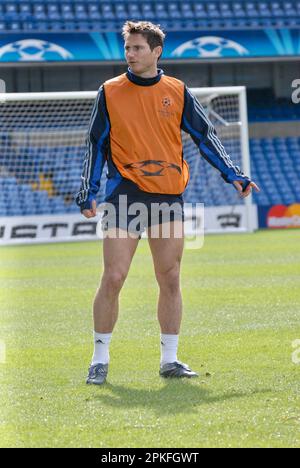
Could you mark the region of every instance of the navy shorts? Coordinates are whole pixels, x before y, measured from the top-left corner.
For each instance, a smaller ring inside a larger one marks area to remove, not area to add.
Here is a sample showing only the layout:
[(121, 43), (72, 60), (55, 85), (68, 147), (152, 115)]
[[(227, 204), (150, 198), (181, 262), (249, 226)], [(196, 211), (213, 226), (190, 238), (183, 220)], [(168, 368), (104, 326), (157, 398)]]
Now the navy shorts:
[(103, 207), (104, 212), (102, 220), (102, 230), (107, 231), (110, 229), (118, 228), (131, 233), (141, 236), (145, 229), (161, 224), (170, 222), (179, 221), (184, 222), (183, 200), (174, 200), (174, 197), (161, 199), (162, 200), (156, 199), (151, 201), (145, 200), (129, 201), (125, 202), (124, 198), (120, 197), (120, 200), (107, 201)]
[(184, 223), (184, 217), (183, 200), (181, 195), (152, 194), (136, 190), (133, 194), (129, 189), (127, 192), (119, 190), (107, 199), (103, 207), (104, 212), (102, 220), (102, 228), (104, 232), (110, 229), (118, 228), (141, 236), (145, 229), (150, 227), (168, 222), (180, 221)]

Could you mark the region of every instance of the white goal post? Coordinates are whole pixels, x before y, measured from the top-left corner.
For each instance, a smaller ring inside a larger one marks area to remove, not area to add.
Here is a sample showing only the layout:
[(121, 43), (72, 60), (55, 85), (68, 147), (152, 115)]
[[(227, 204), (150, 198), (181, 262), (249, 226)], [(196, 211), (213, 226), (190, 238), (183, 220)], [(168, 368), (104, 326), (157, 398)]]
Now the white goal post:
[[(95, 231), (89, 227), (84, 231), (84, 218), (79, 213), (73, 197), (79, 189), (85, 149), (85, 141), (92, 109), (97, 92), (56, 92), (50, 93), (0, 94), (0, 245), (10, 243), (62, 241), (95, 238)], [(184, 195), (184, 202), (205, 203), (205, 231), (210, 232), (250, 232), (257, 228), (257, 214), (250, 195), (244, 202), (239, 198), (235, 190), (221, 179), (219, 172), (210, 166), (201, 156), (195, 144), (189, 136), (183, 133), (184, 156), (190, 166), (190, 182)], [(192, 88), (192, 93), (198, 98), (216, 129), (220, 139), (234, 163), (240, 166), (243, 172), (250, 177), (250, 167), (246, 91), (244, 87), (217, 87), (215, 88)], [(101, 203), (104, 198), (106, 171), (104, 167), (97, 203)]]

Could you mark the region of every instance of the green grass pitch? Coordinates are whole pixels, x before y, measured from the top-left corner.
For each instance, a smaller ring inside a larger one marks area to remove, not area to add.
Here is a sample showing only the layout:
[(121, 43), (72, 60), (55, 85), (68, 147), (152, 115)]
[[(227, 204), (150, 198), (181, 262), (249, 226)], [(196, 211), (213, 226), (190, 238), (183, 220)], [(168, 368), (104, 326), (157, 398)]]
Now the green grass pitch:
[(85, 379), (92, 352), (92, 324), (91, 305), (102, 271), (102, 242), (1, 247), (0, 294), (0, 340), (6, 344), (6, 361), (0, 365), (0, 446), (5, 447), (187, 447), (296, 447), (300, 445), (300, 364), (292, 363), (292, 355), (300, 357), (292, 344), (300, 335), (300, 230), (289, 230), (240, 235), (206, 236), (204, 248), (198, 251), (185, 250), (182, 268), (182, 286), (184, 302), (184, 315), (180, 341), (179, 358), (201, 373), (201, 378), (189, 381), (163, 381), (158, 376), (160, 352), (158, 324), (156, 318), (157, 289), (147, 240), (141, 241), (121, 295), (119, 320), (112, 339), (110, 371), (107, 384), (101, 388), (85, 386)]

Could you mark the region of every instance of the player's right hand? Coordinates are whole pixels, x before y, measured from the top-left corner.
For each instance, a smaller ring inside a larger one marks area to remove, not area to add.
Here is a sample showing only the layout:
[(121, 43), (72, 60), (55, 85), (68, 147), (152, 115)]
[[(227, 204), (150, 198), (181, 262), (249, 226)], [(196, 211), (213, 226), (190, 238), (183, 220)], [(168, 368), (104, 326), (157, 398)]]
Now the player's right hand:
[(252, 188), (253, 188), (257, 191), (255, 192), (260, 192), (260, 189), (257, 184), (252, 181), (250, 182), (245, 190), (243, 190), (243, 183), (240, 181), (234, 181), (233, 183), (238, 192), (241, 198), (246, 198), (252, 192)]
[(96, 216), (96, 200), (92, 200), (92, 208), (90, 209), (86, 209), (82, 211), (82, 214), (87, 218), (91, 218)]

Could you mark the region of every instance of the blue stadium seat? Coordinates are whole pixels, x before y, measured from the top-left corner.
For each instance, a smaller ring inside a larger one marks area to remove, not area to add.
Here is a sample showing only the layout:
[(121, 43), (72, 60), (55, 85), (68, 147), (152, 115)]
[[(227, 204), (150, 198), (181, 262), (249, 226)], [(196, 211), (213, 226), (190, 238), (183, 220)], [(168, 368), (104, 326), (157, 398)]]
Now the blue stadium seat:
[(28, 20), (30, 21), (25, 21), (21, 22), (21, 28), (23, 32), (26, 31), (26, 32), (31, 31), (37, 31), (39, 27), (39, 22), (38, 22), (34, 20)]
[(129, 18), (133, 19), (137, 19), (141, 18), (141, 11), (139, 3), (129, 3), (128, 6), (128, 12)]
[(122, 4), (116, 4), (115, 7), (115, 14), (117, 19), (123, 20), (127, 20), (128, 18), (128, 14), (127, 10), (126, 5), (121, 3)]
[(156, 16), (155, 15), (153, 8), (152, 3), (146, 2), (148, 3), (144, 2), (141, 5), (141, 11), (143, 19), (154, 20)]
[(34, 4), (33, 7), (33, 14), (36, 20), (41, 21), (43, 21), (47, 19), (47, 11), (46, 6), (44, 3), (40, 3), (38, 4)]
[(246, 11), (246, 15), (250, 18), (255, 18), (259, 16), (259, 13), (256, 7), (258, 6), (258, 5), (252, 2), (247, 2), (245, 6)]
[(209, 18), (219, 18), (220, 16), (220, 12), (216, 3), (208, 3), (207, 6), (207, 13)]
[(64, 21), (74, 21), (74, 20), (76, 16), (73, 10), (72, 5), (68, 4), (62, 4), (60, 8), (61, 12), (61, 17), (62, 17)]
[(47, 6), (47, 16), (49, 20), (56, 21), (61, 19), (60, 11), (59, 6), (57, 3), (49, 3)]
[(20, 4), (19, 9), (18, 19), (22, 21), (30, 20), (34, 20), (32, 5), (29, 3), (23, 3), (25, 4)]
[(272, 2), (270, 5), (270, 8), (272, 16), (278, 17), (276, 16), (282, 17), (284, 14), (284, 12), (280, 3), (276, 2)]
[(74, 7), (75, 12), (75, 16), (77, 20), (84, 21), (88, 19), (88, 13), (87, 15), (86, 5), (83, 3), (79, 3), (81, 4), (75, 4)]
[(233, 16), (233, 12), (229, 3), (221, 3), (220, 6), (220, 12), (222, 17), (225, 18), (232, 18)]
[(173, 2), (169, 2), (167, 6), (170, 19), (177, 19), (181, 18), (181, 14), (178, 7), (178, 3)]
[(65, 29), (65, 25), (63, 21), (53, 21), (49, 22), (49, 30), (55, 32), (64, 31)]
[(235, 2), (232, 4), (233, 14), (234, 16), (239, 18), (243, 18), (247, 15), (246, 14), (244, 7), (244, 4), (239, 2)]
[(270, 5), (268, 3), (262, 2), (263, 3), (258, 3), (258, 11), (260, 16), (263, 17), (271, 17), (272, 15), (271, 8), (270, 10)]
[(293, 16), (297, 14), (297, 3), (293, 2), (283, 2), (282, 6), (284, 11), (285, 11), (285, 14), (289, 16)]
[(170, 18), (169, 17), (168, 12), (165, 3), (160, 2), (154, 4), (154, 7), (156, 18), (162, 19), (162, 20)]
[(195, 16), (197, 19), (199, 18), (203, 19), (206, 18), (206, 11), (203, 4), (202, 3), (194, 2), (194, 10)]
[(94, 1), (89, 1), (87, 7), (88, 10), (93, 13), (93, 12), (96, 13), (100, 11), (100, 2)]
[(3, 11), (5, 19), (14, 19), (12, 20), (18, 19), (18, 9), (16, 4), (12, 2), (4, 4), (4, 11)]
[(115, 19), (115, 15), (111, 4), (103, 4), (102, 6), (101, 4), (102, 18), (105, 20), (113, 20)]
[(194, 12), (192, 8), (192, 4), (190, 3), (181, 3), (181, 10), (182, 18), (186, 19), (190, 19), (194, 18)]
[(89, 3), (87, 7), (88, 11), (88, 15), (90, 20), (96, 21), (102, 19), (100, 11), (99, 4), (95, 3)]
[(23, 30), (22, 23), (17, 21), (11, 21), (13, 22), (9, 22), (9, 24), (5, 27), (7, 28), (11, 31), (20, 31), (22, 28)]

